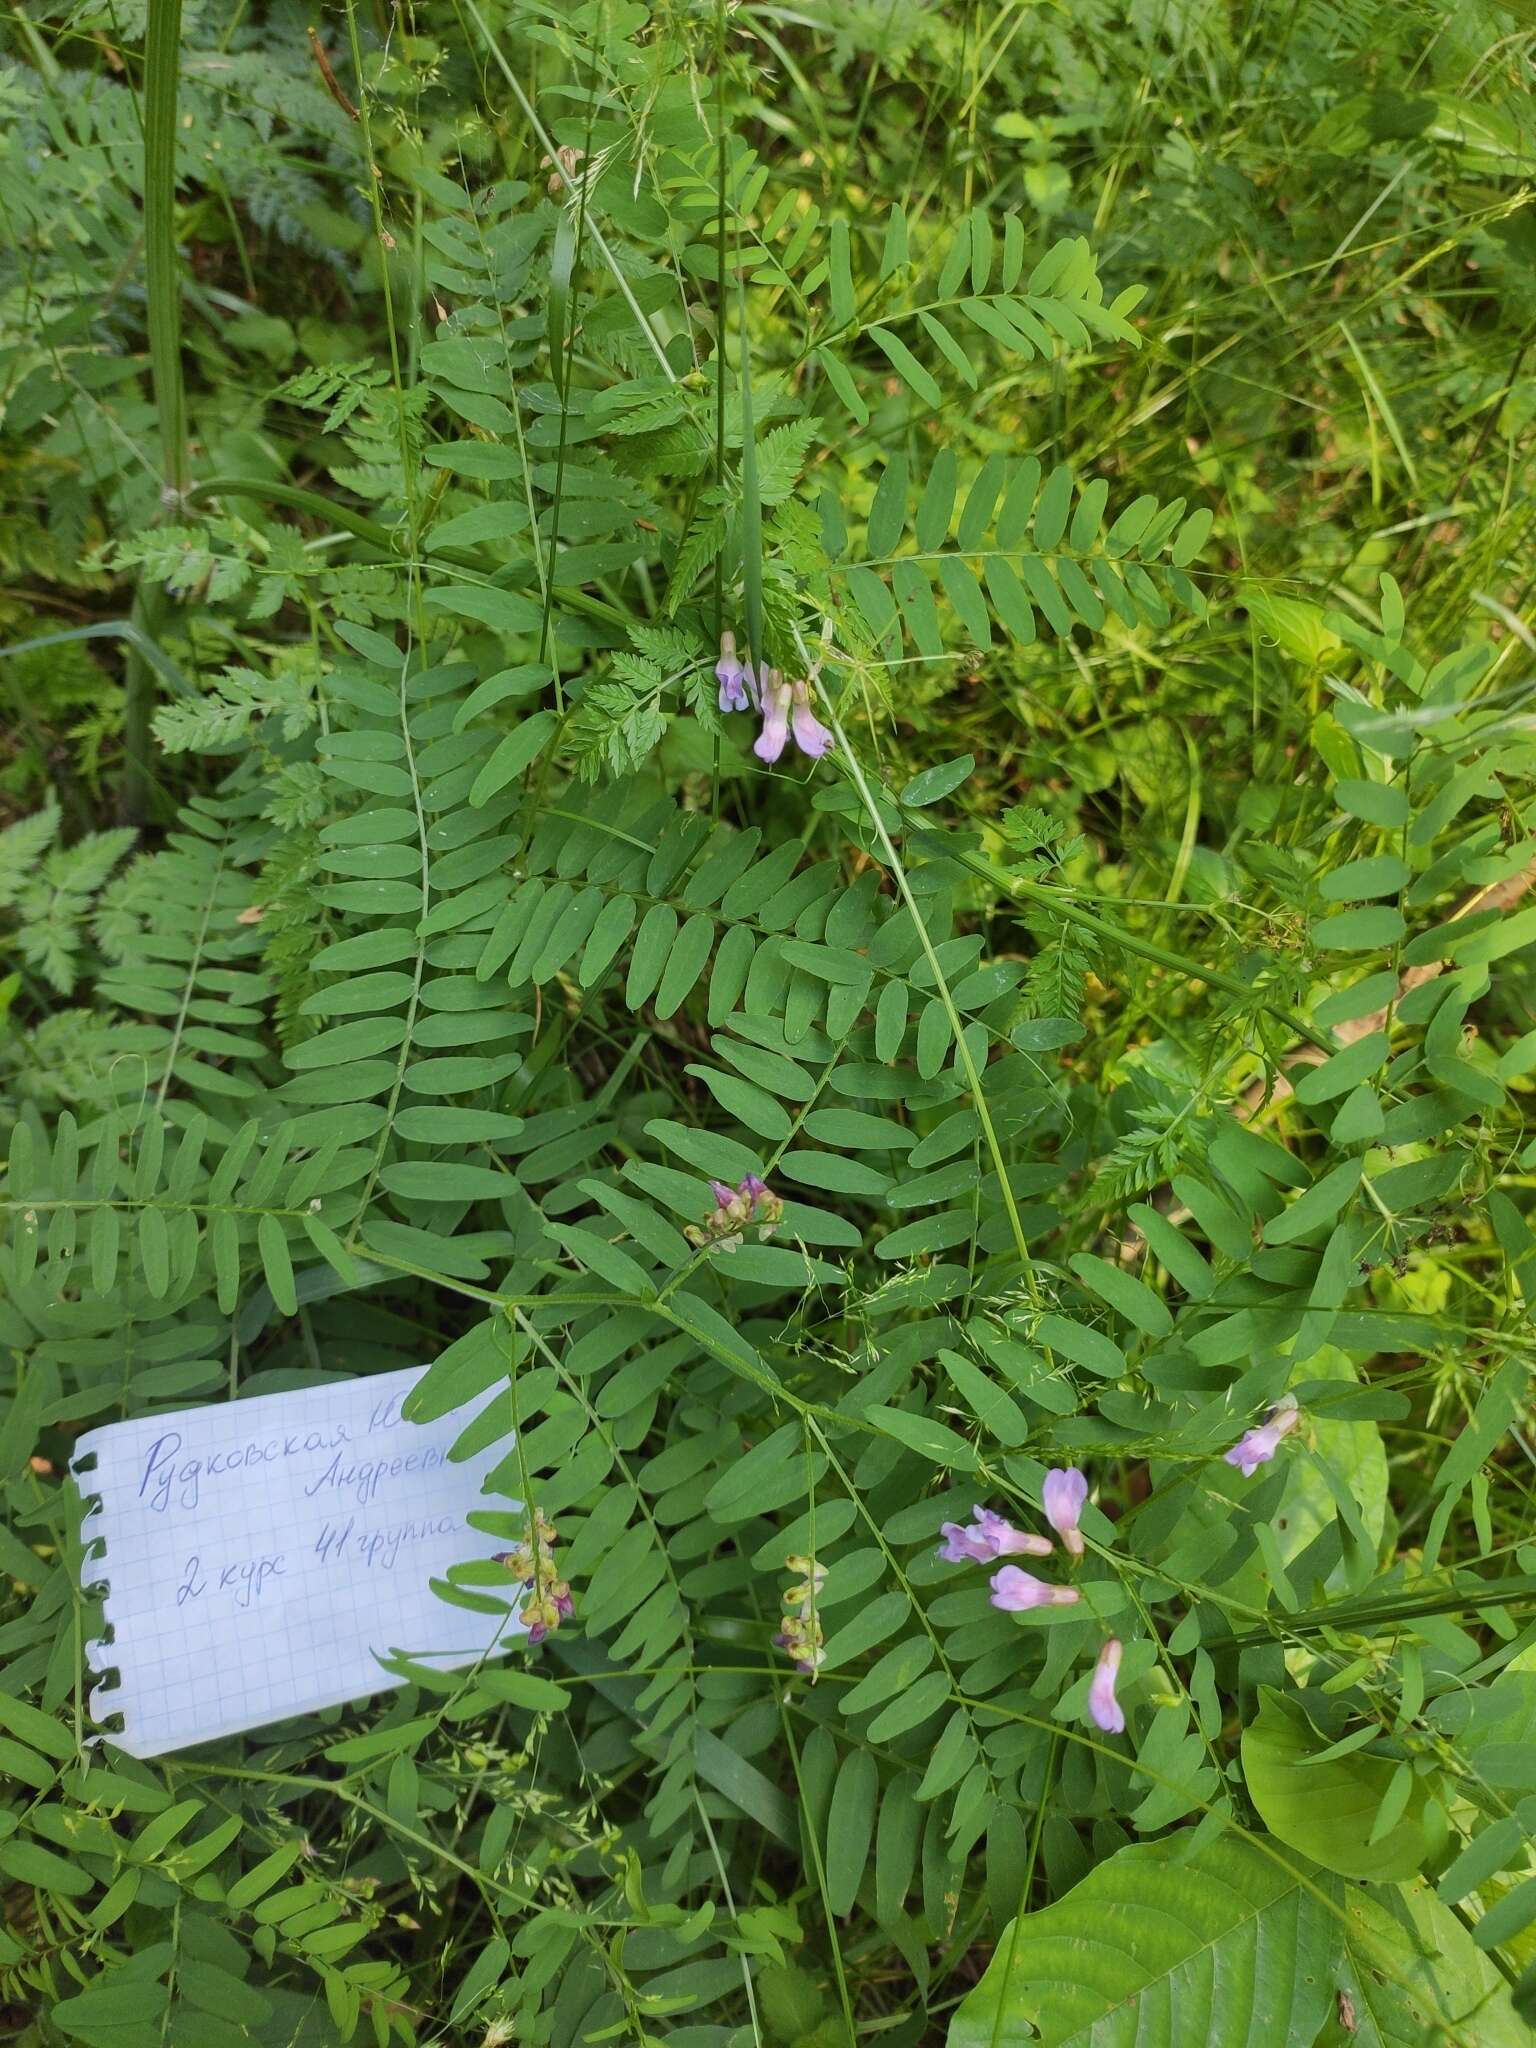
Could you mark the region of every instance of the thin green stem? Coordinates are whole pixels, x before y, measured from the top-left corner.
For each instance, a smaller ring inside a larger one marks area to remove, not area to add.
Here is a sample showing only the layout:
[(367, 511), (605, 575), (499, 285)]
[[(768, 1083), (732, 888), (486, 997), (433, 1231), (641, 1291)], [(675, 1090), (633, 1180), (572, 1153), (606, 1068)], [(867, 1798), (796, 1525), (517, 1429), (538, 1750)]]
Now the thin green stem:
[[(1190, 979), (1221, 990), (1285, 1023), (1294, 1035), (1330, 1054), (1338, 1049), (1331, 1039), (1281, 1004), (1256, 994), (1253, 984), (1128, 931), (1106, 919), (1083, 909), (1062, 889), (1023, 878), (962, 846), (945, 842), (944, 855), (1009, 895), (1039, 905), (1064, 921), (1091, 933), (1111, 949), (1138, 957)], [(930, 830), (915, 814), (903, 813), (916, 830)]]
[[(180, 346), (181, 282), (175, 219), (176, 148), (182, 0), (149, 0), (145, 45), (143, 218), (148, 342), (152, 387), (161, 443), (161, 502), (179, 507), (187, 482), (186, 411)], [(142, 642), (154, 643), (168, 608), (160, 583), (144, 576), (136, 593), (124, 670), (123, 760), (118, 793), (118, 821), (134, 827), (144, 822), (151, 784), (150, 748), (157, 666), (139, 651)]]
[(835, 718), (829, 713), (830, 724), (838, 743), (840, 761), (858, 793), (912, 921), (946, 1013), (991, 1160), (999, 1179), (1000, 1191), (1032, 1304), (1041, 1305), (1040, 1291), (1003, 1151), (991, 1115), (986, 1094), (961, 1018), (902, 863), (884, 823), (881, 811), (848, 740)]
[(186, 419), (180, 348), (181, 277), (175, 227), (176, 148), (182, 0), (149, 0), (145, 48), (144, 93), (144, 240), (150, 368), (162, 450), (162, 479), (165, 490), (179, 497), (186, 485)]
[[(541, 121), (533, 105), (474, 1), (462, 0), (491, 57), (505, 79), (538, 142), (551, 161), (553, 175), (558, 176), (569, 191), (575, 189), (574, 182), (560, 161), (556, 145)], [(614, 279), (636, 323), (656, 357), (660, 369), (669, 383), (678, 382), (662, 343), (635, 296), (632, 286), (595, 223), (589, 223), (587, 232)]]

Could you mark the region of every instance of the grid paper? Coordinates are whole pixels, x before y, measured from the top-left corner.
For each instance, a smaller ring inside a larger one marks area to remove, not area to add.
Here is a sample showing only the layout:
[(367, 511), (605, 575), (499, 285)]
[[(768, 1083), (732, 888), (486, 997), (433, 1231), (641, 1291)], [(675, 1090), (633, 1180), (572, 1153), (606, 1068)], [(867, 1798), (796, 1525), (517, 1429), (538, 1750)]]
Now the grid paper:
[(134, 1756), (147, 1757), (366, 1696), (401, 1682), (379, 1666), (378, 1653), (398, 1649), (447, 1668), (477, 1661), (521, 1625), (465, 1611), (437, 1598), (428, 1582), (451, 1565), (488, 1557), (511, 1544), (468, 1526), (473, 1507), (515, 1511), (517, 1503), (481, 1493), (486, 1474), (506, 1454), (504, 1440), (453, 1464), (447, 1455), (483, 1401), (421, 1426), (401, 1418), (401, 1404), (425, 1367), (120, 1422), (81, 1437), (71, 1467), (87, 1501), (85, 1587), (105, 1585), (110, 1638), (86, 1646), (93, 1671), (117, 1670), (119, 1683), (94, 1687), (89, 1708), (98, 1722), (121, 1712), (125, 1724), (107, 1739)]

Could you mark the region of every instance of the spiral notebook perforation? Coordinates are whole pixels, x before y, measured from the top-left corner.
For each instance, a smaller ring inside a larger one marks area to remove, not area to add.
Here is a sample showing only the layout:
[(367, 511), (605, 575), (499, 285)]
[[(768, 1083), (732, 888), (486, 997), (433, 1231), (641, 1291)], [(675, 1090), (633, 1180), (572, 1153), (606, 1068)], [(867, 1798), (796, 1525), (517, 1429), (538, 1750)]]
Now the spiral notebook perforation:
[(114, 1423), (83, 1436), (70, 1469), (83, 1502), (81, 1590), (102, 1598), (101, 1625), (86, 1644), (90, 1715), (106, 1739), (134, 1756), (151, 1756), (364, 1697), (399, 1682), (381, 1660), (396, 1651), (447, 1669), (491, 1655), (518, 1625), (455, 1606), (433, 1590), (453, 1565), (486, 1559), (509, 1546), (468, 1521), (474, 1509), (516, 1510), (516, 1503), (483, 1491), (488, 1474), (505, 1457), (506, 1443), (452, 1455), (484, 1400), (421, 1426), (404, 1420), (401, 1405), (423, 1369), (412, 1370)]

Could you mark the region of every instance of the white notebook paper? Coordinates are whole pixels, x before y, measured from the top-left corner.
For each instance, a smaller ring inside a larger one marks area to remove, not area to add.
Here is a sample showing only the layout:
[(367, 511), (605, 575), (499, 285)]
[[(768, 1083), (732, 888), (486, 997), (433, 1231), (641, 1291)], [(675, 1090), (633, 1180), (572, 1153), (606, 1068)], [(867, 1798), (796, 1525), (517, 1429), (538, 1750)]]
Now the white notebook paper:
[(505, 1440), (454, 1464), (447, 1455), (483, 1400), (422, 1426), (403, 1419), (400, 1405), (425, 1368), (120, 1422), (81, 1437), (71, 1466), (87, 1503), (85, 1588), (104, 1586), (108, 1638), (87, 1645), (91, 1668), (118, 1678), (93, 1688), (89, 1707), (98, 1722), (120, 1714), (123, 1727), (106, 1738), (134, 1756), (147, 1757), (369, 1695), (400, 1682), (381, 1667), (378, 1654), (398, 1650), (447, 1669), (475, 1662), (521, 1626), (440, 1600), (428, 1583), (454, 1565), (510, 1549), (512, 1543), (469, 1527), (472, 1508), (515, 1511), (517, 1503), (480, 1492), (486, 1473), (507, 1453)]

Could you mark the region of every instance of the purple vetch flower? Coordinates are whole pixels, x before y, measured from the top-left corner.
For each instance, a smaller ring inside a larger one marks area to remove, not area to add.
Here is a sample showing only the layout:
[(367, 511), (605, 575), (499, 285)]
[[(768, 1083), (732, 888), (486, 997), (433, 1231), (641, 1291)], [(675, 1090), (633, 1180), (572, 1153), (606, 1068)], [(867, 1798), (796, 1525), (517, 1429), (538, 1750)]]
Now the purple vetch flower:
[(749, 1225), (755, 1227), (762, 1242), (771, 1238), (783, 1214), (783, 1202), (758, 1175), (748, 1173), (736, 1188), (713, 1178), (708, 1183), (716, 1205), (699, 1226), (686, 1226), (684, 1235), (695, 1248), (732, 1252), (742, 1245), (744, 1231)]
[(1101, 1649), (1088, 1695), (1088, 1709), (1091, 1720), (1102, 1732), (1121, 1733), (1125, 1728), (1125, 1717), (1116, 1697), (1116, 1681), (1124, 1648), (1118, 1640), (1110, 1638)]
[(820, 758), (834, 745), (832, 732), (817, 719), (810, 705), (808, 679), (800, 678), (793, 683), (791, 693), (791, 721), (794, 739), (801, 752), (812, 758)]
[(1005, 1555), (1029, 1555), (1041, 1557), (1051, 1555), (1053, 1547), (1048, 1538), (1018, 1531), (1002, 1516), (991, 1510), (977, 1506), (973, 1508), (973, 1523), (968, 1528), (949, 1521), (941, 1525), (941, 1533), (946, 1540), (938, 1554), (947, 1562), (991, 1562)]
[(734, 633), (728, 630), (721, 634), (721, 653), (715, 671), (719, 686), (719, 708), (723, 712), (750, 709), (752, 702), (751, 689), (755, 687), (750, 663), (743, 664), (738, 655)]
[(1084, 1474), (1075, 1468), (1056, 1468), (1047, 1472), (1042, 1488), (1042, 1507), (1046, 1518), (1073, 1556), (1081, 1557), (1086, 1549), (1079, 1528), (1079, 1518), (1088, 1493), (1088, 1483)]
[(1263, 1425), (1249, 1430), (1224, 1455), (1224, 1462), (1239, 1469), (1244, 1477), (1251, 1477), (1260, 1465), (1273, 1459), (1282, 1440), (1300, 1422), (1300, 1410), (1293, 1396), (1286, 1394), (1271, 1410)]
[(768, 764), (778, 761), (792, 733), (798, 749), (810, 758), (821, 758), (834, 744), (833, 734), (816, 717), (810, 705), (810, 681), (804, 677), (788, 682), (779, 669), (764, 670), (761, 694), (763, 725), (753, 751)]
[(1044, 1606), (1075, 1604), (1080, 1597), (1076, 1588), (1052, 1585), (1015, 1566), (1004, 1566), (991, 1577), (991, 1604), (1002, 1610), (1018, 1612)]
[(778, 669), (765, 669), (761, 689), (762, 729), (754, 745), (754, 752), (766, 763), (777, 762), (788, 740), (792, 692)]

